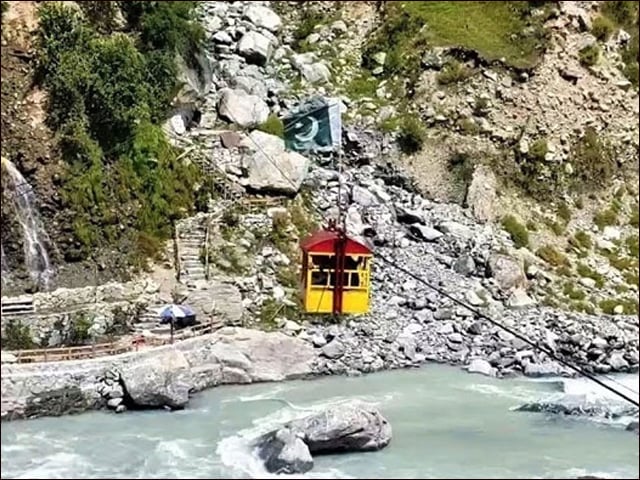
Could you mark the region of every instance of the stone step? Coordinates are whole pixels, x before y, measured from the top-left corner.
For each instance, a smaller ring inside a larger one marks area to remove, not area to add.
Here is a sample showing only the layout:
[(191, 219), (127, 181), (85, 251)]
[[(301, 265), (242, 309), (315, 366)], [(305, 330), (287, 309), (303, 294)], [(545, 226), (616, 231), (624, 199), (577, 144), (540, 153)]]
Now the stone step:
[(23, 298), (19, 299), (3, 299), (1, 305), (1, 314), (9, 316), (15, 316), (31, 314), (35, 313), (35, 307), (31, 298)]

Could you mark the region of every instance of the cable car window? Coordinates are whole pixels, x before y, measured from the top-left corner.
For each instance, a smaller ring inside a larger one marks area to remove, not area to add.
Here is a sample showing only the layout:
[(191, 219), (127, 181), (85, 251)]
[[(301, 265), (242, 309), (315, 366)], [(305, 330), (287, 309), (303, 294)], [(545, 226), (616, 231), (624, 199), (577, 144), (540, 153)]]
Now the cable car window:
[(311, 280), (311, 285), (314, 286), (320, 286), (325, 287), (327, 286), (328, 274), (327, 272), (317, 271), (312, 271)]

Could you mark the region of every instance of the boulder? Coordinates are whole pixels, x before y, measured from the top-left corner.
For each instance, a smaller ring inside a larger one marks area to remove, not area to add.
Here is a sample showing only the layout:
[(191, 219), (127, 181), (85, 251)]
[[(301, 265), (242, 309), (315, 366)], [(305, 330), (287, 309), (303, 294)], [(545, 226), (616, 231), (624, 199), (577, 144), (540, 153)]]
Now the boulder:
[(494, 205), (497, 197), (496, 192), (496, 178), (492, 171), (487, 167), (479, 164), (474, 171), (471, 182), (468, 188), (466, 200), (467, 204), (475, 218), (481, 222), (489, 222), (494, 220), (495, 216), (495, 212)]
[(255, 31), (250, 31), (243, 35), (243, 36), (238, 43), (237, 49), (239, 54), (243, 56), (247, 61), (247, 62), (262, 66), (267, 63), (272, 53), (273, 45), (270, 39), (263, 35)]
[(166, 406), (172, 408), (182, 408), (188, 403), (190, 390), (194, 384), (188, 362), (181, 351), (171, 348), (143, 362), (124, 365), (120, 373), (126, 392), (134, 404), (139, 407), (158, 408)]
[(272, 32), (278, 31), (282, 25), (282, 21), (278, 15), (269, 8), (261, 5), (250, 5), (244, 12), (244, 17), (254, 25), (259, 28), (264, 28)]
[(377, 409), (358, 403), (332, 406), (321, 412), (289, 422), (281, 428), (260, 437), (255, 443), (259, 457), (265, 462), (265, 467), (269, 472), (304, 473), (313, 466), (308, 454), (325, 454), (362, 451), (374, 451), (384, 448), (390, 443), (392, 435), (391, 426)]
[(268, 433), (258, 440), (260, 447), (257, 454), (264, 463), (268, 472), (279, 474), (305, 473), (313, 468), (313, 459), (309, 449), (300, 436), (299, 432), (295, 432), (286, 427), (279, 430)]
[(488, 268), (488, 275), (494, 278), (500, 288), (506, 291), (510, 290), (516, 287), (522, 287), (526, 286), (526, 275), (520, 262), (506, 255), (500, 254), (492, 254), (489, 258), (487, 266)]
[(414, 224), (409, 227), (412, 234), (421, 239), (430, 242), (436, 241), (438, 239), (443, 236), (443, 233), (431, 227), (419, 224)]
[(250, 188), (257, 191), (278, 192), (289, 194), (295, 194), (299, 189), (309, 170), (309, 160), (299, 153), (285, 150), (285, 144), (282, 138), (259, 131), (254, 131), (241, 142), (241, 146), (247, 147), (253, 152), (243, 158), (243, 168), (247, 171), (246, 185)]
[(467, 367), (467, 371), (470, 373), (476, 373), (488, 376), (495, 376), (495, 370), (487, 360), (481, 359), (473, 359)]
[(454, 262), (453, 267), (454, 271), (462, 275), (466, 276), (470, 276), (475, 270), (475, 263), (473, 259), (470, 255), (463, 254)]
[(232, 89), (226, 88), (220, 91), (220, 99), (218, 105), (218, 110), (221, 117), (242, 127), (254, 127), (265, 122), (269, 114), (269, 109), (266, 103), (262, 99), (255, 95), (248, 94), (243, 89)]

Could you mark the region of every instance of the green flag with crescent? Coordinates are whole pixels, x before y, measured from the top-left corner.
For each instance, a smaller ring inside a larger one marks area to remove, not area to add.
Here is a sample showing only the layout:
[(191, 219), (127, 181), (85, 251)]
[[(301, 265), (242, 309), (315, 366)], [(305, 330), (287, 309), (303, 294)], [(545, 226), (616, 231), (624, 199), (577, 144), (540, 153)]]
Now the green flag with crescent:
[(302, 152), (324, 152), (339, 151), (341, 142), (341, 114), (339, 101), (317, 98), (305, 104), (289, 117), (283, 119), (284, 127), (285, 144), (287, 149)]

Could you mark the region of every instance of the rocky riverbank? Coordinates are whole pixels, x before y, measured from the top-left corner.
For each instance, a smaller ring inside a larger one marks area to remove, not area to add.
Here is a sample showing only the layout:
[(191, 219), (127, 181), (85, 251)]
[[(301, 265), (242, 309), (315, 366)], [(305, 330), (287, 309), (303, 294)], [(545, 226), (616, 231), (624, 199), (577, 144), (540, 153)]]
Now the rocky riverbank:
[(35, 364), (3, 364), (1, 372), (2, 400), (2, 420), (61, 415), (108, 407), (121, 411), (120, 405), (130, 408), (181, 408), (186, 405), (191, 394), (222, 384), (244, 384), (257, 382), (276, 381), (305, 377), (312, 372), (311, 364), (315, 355), (311, 346), (299, 339), (292, 338), (280, 333), (268, 333), (239, 328), (224, 328), (213, 334), (187, 340), (172, 345), (126, 354), (83, 361), (54, 362)]

